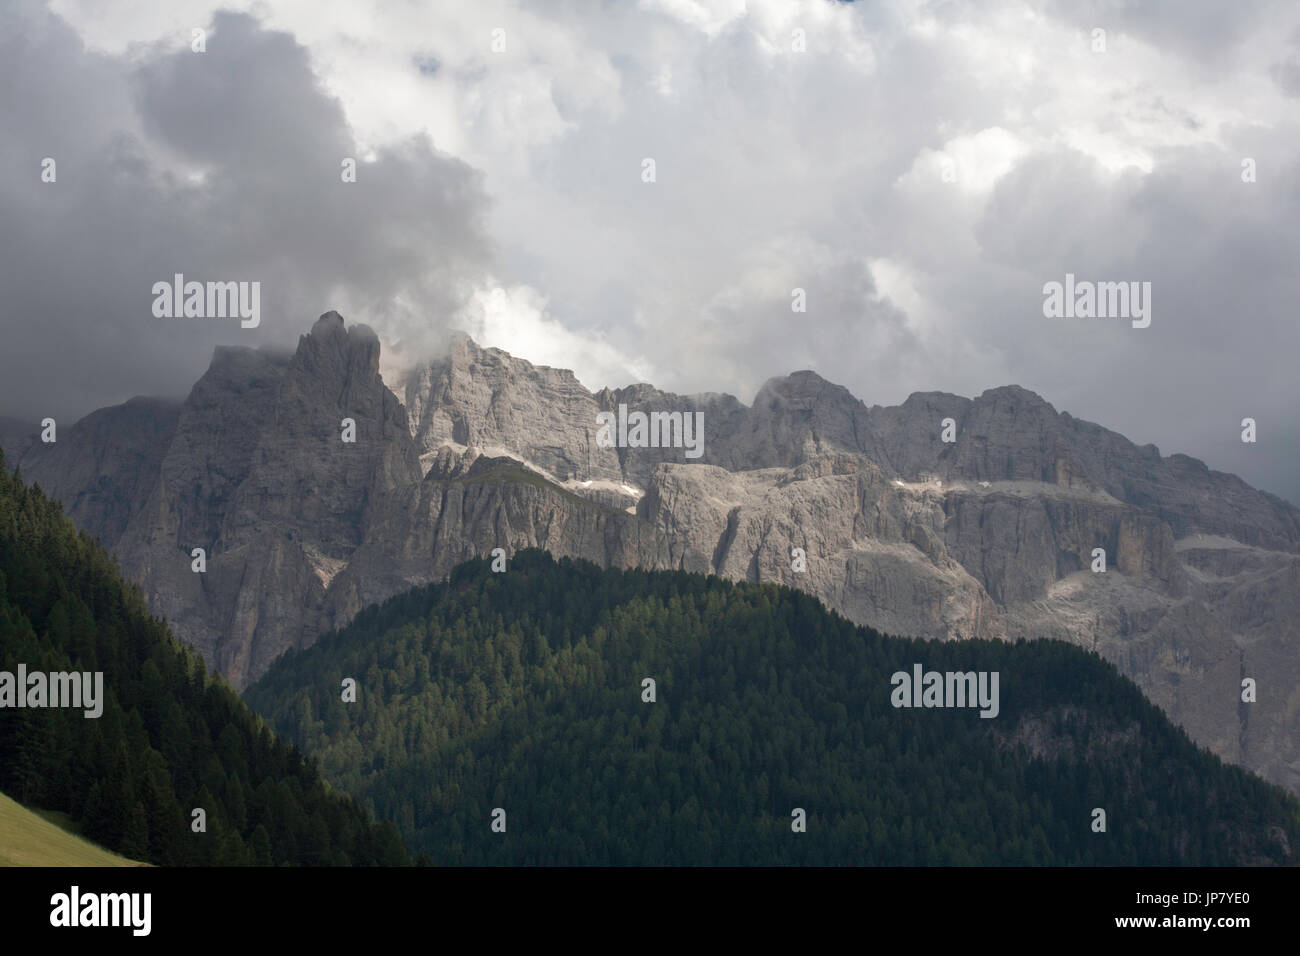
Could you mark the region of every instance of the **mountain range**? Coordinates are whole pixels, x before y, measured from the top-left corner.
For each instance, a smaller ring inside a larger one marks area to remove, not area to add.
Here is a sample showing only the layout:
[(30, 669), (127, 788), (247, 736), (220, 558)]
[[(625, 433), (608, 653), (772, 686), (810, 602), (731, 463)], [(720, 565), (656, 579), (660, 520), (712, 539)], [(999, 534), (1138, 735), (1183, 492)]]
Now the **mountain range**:
[[(1295, 654), (1300, 596), (1300, 510), (1234, 477), (1072, 417), (1017, 385), (990, 389), (974, 399), (936, 392), (914, 394), (898, 407), (870, 406), (809, 370), (767, 381), (749, 406), (725, 394), (673, 395), (643, 384), (591, 393), (569, 371), (539, 366), (459, 336), (446, 353), (387, 383), (379, 372), (380, 342), (372, 330), (325, 313), (292, 353), (222, 347), (183, 403), (142, 397), (96, 411), (42, 443), (37, 423), (0, 420), (0, 445), (83, 529), (102, 539), (157, 614), (237, 687), (247, 687), (287, 650), (305, 648), (373, 603), (446, 577), (453, 566), (473, 557), (534, 547), (607, 566), (687, 570), (798, 587), (858, 624), (892, 635), (946, 640), (1058, 638), (1097, 652), (1128, 676), (1198, 743), (1276, 783), (1300, 793), (1300, 665)], [(599, 437), (598, 415), (621, 408), (646, 413), (703, 413), (703, 455), (688, 460), (681, 447), (609, 447)], [(206, 570), (193, 571), (196, 548), (205, 550)], [(1096, 548), (1104, 550), (1105, 572), (1094, 571)], [(342, 440), (350, 418), (356, 441)]]

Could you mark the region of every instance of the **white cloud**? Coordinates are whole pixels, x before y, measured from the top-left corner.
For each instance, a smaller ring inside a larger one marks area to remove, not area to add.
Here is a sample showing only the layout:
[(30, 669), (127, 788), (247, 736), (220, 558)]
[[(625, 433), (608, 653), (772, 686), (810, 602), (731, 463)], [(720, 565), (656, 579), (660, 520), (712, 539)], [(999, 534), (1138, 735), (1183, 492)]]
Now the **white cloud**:
[(570, 369), (585, 386), (594, 392), (605, 386), (617, 388), (631, 383), (655, 381), (654, 369), (642, 359), (630, 360), (606, 342), (601, 335), (575, 333), (547, 314), (547, 301), (537, 290), (525, 285), (476, 289), (465, 308), (456, 318), (456, 325), (484, 347), (496, 347), (537, 364)]

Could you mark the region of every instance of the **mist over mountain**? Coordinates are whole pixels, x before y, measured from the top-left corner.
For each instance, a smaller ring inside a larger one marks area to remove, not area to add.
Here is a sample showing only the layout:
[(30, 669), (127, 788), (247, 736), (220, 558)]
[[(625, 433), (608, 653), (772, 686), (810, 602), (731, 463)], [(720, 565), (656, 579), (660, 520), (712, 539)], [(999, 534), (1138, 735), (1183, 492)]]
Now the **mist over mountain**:
[[(857, 623), (891, 634), (936, 639), (1054, 637), (1098, 652), (1132, 679), (1199, 743), (1279, 784), (1300, 790), (1297, 636), (1300, 595), (1300, 511), (1186, 455), (1168, 455), (1060, 411), (1016, 385), (993, 388), (972, 399), (941, 393), (916, 393), (900, 406), (870, 406), (810, 370), (767, 381), (750, 406), (724, 394), (674, 395), (644, 384), (591, 393), (572, 376), (457, 337), (448, 354), (416, 367), (390, 390), (379, 374), (380, 340), (369, 330), (326, 312), (291, 354), (222, 347), (183, 403), (136, 399), (59, 428), (57, 443), (40, 442), (34, 425), (0, 427), (12, 459), (114, 553), (157, 613), (238, 687), (246, 687), (287, 650), (304, 648), (370, 604), (441, 578), (466, 559), (534, 547), (608, 566), (687, 570), (801, 588)], [(636, 441), (601, 442), (601, 422), (623, 422), (639, 413), (702, 422), (698, 458), (683, 447), (640, 447)], [(1243, 701), (1244, 680), (1257, 684), (1257, 701)], [(196, 548), (204, 549), (205, 571), (194, 572)]]

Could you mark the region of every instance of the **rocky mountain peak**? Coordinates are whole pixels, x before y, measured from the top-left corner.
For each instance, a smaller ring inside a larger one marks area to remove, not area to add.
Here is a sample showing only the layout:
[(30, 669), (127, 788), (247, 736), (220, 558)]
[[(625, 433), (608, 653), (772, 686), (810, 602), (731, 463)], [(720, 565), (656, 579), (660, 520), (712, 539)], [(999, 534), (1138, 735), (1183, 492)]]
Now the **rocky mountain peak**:
[(812, 370), (800, 370), (784, 376), (770, 378), (764, 383), (755, 396), (753, 407), (757, 411), (766, 408), (774, 410), (777, 406), (794, 410), (807, 411), (824, 404), (862, 404), (845, 389), (828, 381)]
[(1055, 409), (1037, 393), (1016, 384), (1009, 384), (986, 389), (975, 401), (982, 401), (1022, 406), (1044, 407), (1055, 413)]
[(308, 334), (313, 335), (327, 335), (332, 333), (345, 331), (345, 323), (343, 317), (336, 311), (331, 310), (322, 314), (316, 321)]
[(377, 378), (381, 345), (377, 335), (369, 326), (358, 324), (346, 327), (343, 318), (332, 310), (319, 317), (308, 334), (301, 336), (293, 360), (293, 365), (310, 375), (326, 378)]

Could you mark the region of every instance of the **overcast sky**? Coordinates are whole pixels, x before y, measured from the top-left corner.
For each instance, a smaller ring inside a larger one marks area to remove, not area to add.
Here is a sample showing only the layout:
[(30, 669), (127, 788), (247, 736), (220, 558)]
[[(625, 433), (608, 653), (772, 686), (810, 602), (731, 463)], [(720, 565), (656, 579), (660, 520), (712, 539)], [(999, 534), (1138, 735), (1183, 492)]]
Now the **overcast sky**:
[[(969, 396), (1012, 382), (1037, 392), (1059, 409), (1205, 462), (1300, 503), (1300, 419), (1295, 414), (1300, 328), (1300, 4), (1169, 0), (1127, 10), (1107, 0), (858, 3), (701, 0), (389, 3), (258, 2), (15, 0), (0, 10), (0, 415), (73, 417), (136, 394), (185, 395), (218, 344), (291, 344), (327, 309), (375, 327), (395, 357), (429, 353), (451, 327), (536, 362), (574, 368), (589, 388), (646, 381), (676, 392), (729, 391), (748, 403), (765, 378), (811, 367), (871, 404), (897, 404), (913, 391), (942, 390)], [(237, 320), (154, 318), (151, 287), (179, 272), (192, 279), (260, 281), (262, 325), (243, 330)], [(1152, 323), (1043, 317), (1044, 282), (1079, 279), (1152, 283)], [(1259, 444), (1242, 444), (1240, 420), (1258, 420)], [(344, 157), (359, 159), (357, 183), (340, 181)], [(793, 288), (806, 290), (807, 313), (791, 313)], [(56, 159), (57, 181), (41, 182), (43, 158)], [(194, 27), (206, 30), (206, 52), (191, 50)], [(656, 182), (642, 182), (644, 159), (654, 158)], [(1246, 158), (1254, 160), (1256, 182), (1242, 182)]]

